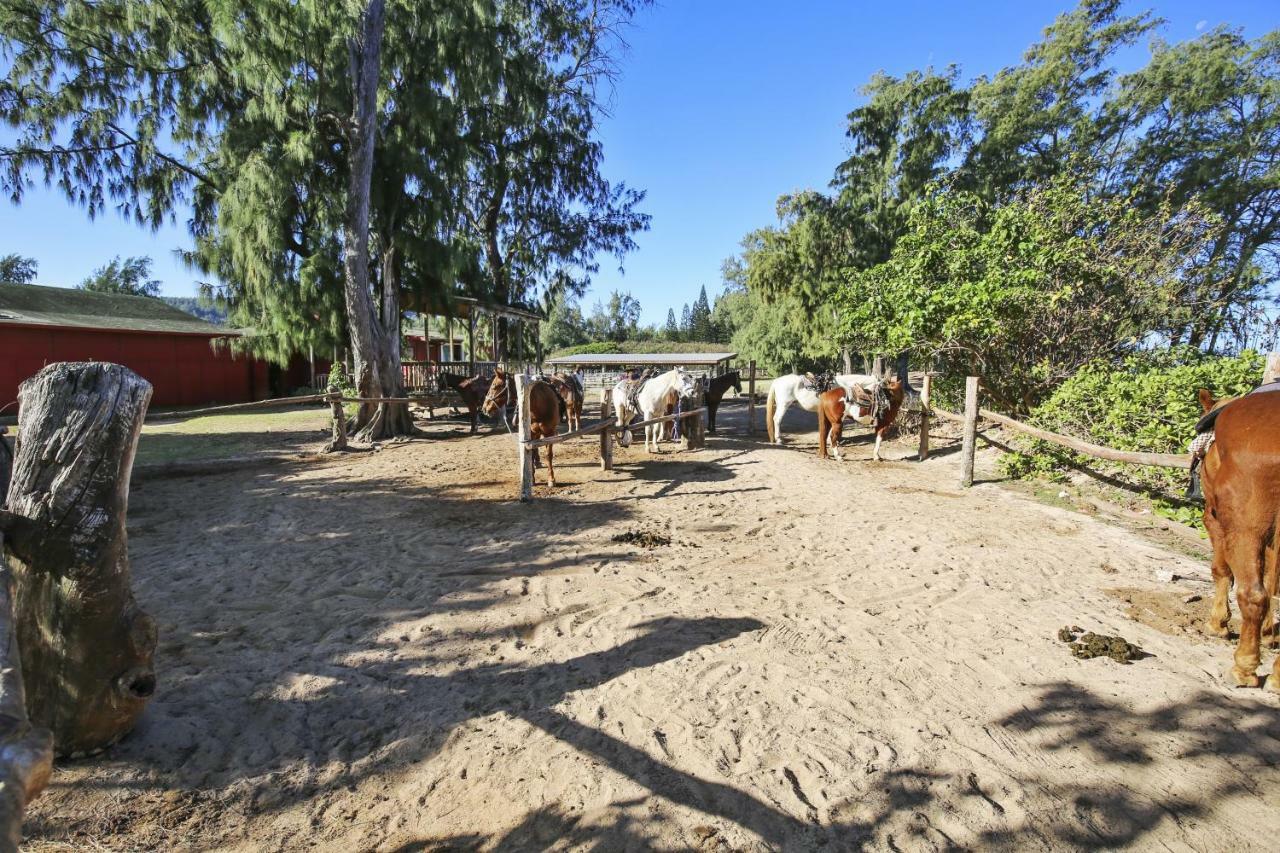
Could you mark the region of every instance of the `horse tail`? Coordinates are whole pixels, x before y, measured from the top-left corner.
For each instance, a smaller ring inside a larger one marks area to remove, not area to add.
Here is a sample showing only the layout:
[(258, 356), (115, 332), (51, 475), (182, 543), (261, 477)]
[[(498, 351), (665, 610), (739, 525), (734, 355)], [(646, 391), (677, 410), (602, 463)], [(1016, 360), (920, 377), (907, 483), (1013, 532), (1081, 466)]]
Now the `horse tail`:
[(774, 422), (774, 418), (776, 403), (775, 398), (776, 392), (772, 382), (767, 396), (766, 411), (766, 422), (768, 438), (771, 443), (776, 442), (776, 431)]

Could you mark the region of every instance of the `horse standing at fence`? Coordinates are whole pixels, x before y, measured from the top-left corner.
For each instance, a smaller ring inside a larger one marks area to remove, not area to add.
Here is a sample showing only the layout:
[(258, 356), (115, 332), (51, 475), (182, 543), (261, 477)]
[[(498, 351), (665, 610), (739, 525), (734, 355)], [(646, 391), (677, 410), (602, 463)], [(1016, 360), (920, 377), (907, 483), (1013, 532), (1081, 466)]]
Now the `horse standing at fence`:
[(877, 462), (881, 461), (880, 449), (883, 438), (895, 422), (906, 395), (903, 385), (896, 377), (891, 377), (875, 385), (870, 392), (864, 392), (867, 396), (866, 402), (870, 408), (872, 427), (875, 433), (873, 459)]
[[(1241, 629), (1232, 672), (1238, 686), (1259, 686), (1260, 643), (1264, 633), (1273, 648), (1276, 641), (1271, 605), (1280, 571), (1280, 456), (1280, 385), (1273, 384), (1224, 404), (1214, 401), (1208, 391), (1200, 390), (1200, 401), (1207, 415), (1217, 409), (1211, 425), (1215, 435), (1201, 462), (1201, 478), (1205, 499), (1204, 522), (1213, 547), (1212, 571), (1215, 584), (1215, 596), (1209, 624), (1210, 631), (1226, 637), (1229, 616), (1228, 593), (1234, 580), (1241, 617)], [(1276, 660), (1267, 686), (1280, 692), (1280, 658)]]
[(736, 395), (741, 395), (741, 386), (740, 371), (734, 370), (716, 377), (710, 380), (705, 396), (705, 405), (707, 409), (708, 427), (708, 432), (713, 434), (717, 431), (715, 426), (717, 409), (728, 389), (733, 388)]
[(577, 373), (555, 373), (550, 378), (550, 382), (563, 402), (565, 419), (568, 431), (573, 431), (581, 428), (581, 415), (584, 404), (584, 389), (581, 376)]
[(828, 442), (836, 461), (842, 461), (839, 445), (842, 433), (843, 423), (849, 403), (843, 388), (835, 387), (820, 394), (818, 406), (818, 454), (820, 458), (828, 458)]
[(498, 367), (492, 380), (490, 381), (488, 391), (482, 403), (482, 410), (486, 416), (491, 418), (496, 414), (501, 413), (502, 422), (510, 428), (514, 425), (517, 413), (517, 392), (515, 387), (514, 378), (500, 367)]
[[(561, 399), (551, 383), (544, 380), (534, 379), (525, 384), (525, 394), (528, 401), (530, 437), (534, 440), (553, 437), (557, 434), (560, 421)], [(513, 378), (499, 368), (490, 387), (484, 406), (485, 414), (491, 417), (498, 411), (500, 399), (504, 399), (508, 393), (515, 395)], [(556, 486), (553, 461), (554, 445), (547, 445), (548, 486)], [(538, 448), (531, 450), (534, 469), (541, 467)], [(510, 402), (513, 407), (517, 398), (512, 395)]]
[(438, 377), (440, 390), (452, 389), (458, 393), (467, 409), (470, 420), (470, 431), (473, 435), (478, 429), (478, 415), (484, 399), (485, 391), (489, 384), (487, 378), (482, 375), (478, 375), (474, 377), (464, 377), (442, 372)]
[[(633, 380), (621, 380), (613, 390), (612, 394), (618, 426), (624, 430), (623, 447), (628, 446), (629, 442), (627, 427), (638, 413), (647, 421), (664, 414), (678, 403), (679, 399), (694, 393), (694, 380), (680, 367), (665, 373), (651, 377), (638, 386)], [(645, 429), (645, 449), (655, 453), (660, 452), (661, 427), (660, 423), (647, 425)]]

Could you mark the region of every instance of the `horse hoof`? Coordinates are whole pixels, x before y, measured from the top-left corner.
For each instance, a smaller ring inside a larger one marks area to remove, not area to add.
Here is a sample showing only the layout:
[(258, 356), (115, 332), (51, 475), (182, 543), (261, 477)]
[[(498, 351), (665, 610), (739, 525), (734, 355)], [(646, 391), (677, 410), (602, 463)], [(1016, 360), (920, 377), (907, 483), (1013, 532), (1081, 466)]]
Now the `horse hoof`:
[(1246, 688), (1256, 688), (1261, 684), (1260, 679), (1256, 672), (1247, 672), (1242, 670), (1238, 667), (1232, 667), (1231, 674), (1235, 681), (1236, 686)]
[(1230, 633), (1228, 625), (1216, 625), (1212, 623), (1209, 623), (1206, 628), (1206, 633), (1212, 636), (1224, 639), (1229, 639)]

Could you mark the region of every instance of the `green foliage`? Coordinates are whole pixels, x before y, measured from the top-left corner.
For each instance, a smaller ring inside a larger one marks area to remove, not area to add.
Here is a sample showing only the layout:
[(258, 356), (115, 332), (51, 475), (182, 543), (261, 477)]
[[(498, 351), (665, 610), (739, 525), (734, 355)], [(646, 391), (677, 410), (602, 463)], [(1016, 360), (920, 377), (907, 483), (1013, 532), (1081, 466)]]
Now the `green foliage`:
[(641, 304), (628, 292), (612, 291), (606, 303), (596, 302), (591, 315), (586, 324), (587, 338), (597, 341), (604, 340), (618, 342), (637, 338), (639, 334), (639, 319), (641, 312)]
[(1139, 347), (1151, 329), (1163, 326), (1178, 300), (1182, 258), (1196, 251), (1205, 226), (1192, 212), (1147, 214), (1118, 198), (1092, 198), (1066, 175), (993, 207), (972, 192), (940, 188), (913, 209), (907, 232), (887, 262), (862, 273), (852, 272), (838, 294), (842, 339), (858, 352), (909, 352), (936, 363), (944, 374), (980, 375), (999, 408), (1012, 414), (1027, 412), (1085, 364)]
[(152, 262), (150, 257), (131, 257), (122, 259), (118, 256), (107, 264), (97, 269), (78, 285), (78, 289), (102, 293), (108, 293), (155, 297), (160, 295), (161, 283), (158, 279), (149, 279)]
[(541, 343), (544, 351), (551, 352), (588, 342), (588, 334), (586, 323), (576, 299), (572, 294), (566, 293), (553, 300), (546, 322), (540, 324)]
[(0, 284), (8, 283), (29, 284), (35, 281), (38, 270), (38, 262), (34, 259), (14, 254), (10, 254), (0, 257)]
[[(1030, 422), (1041, 428), (1123, 450), (1185, 454), (1202, 411), (1197, 396), (1199, 388), (1209, 389), (1215, 398), (1239, 396), (1253, 389), (1260, 381), (1265, 359), (1252, 350), (1235, 357), (1214, 357), (1187, 346), (1131, 354), (1118, 365), (1105, 360), (1086, 365), (1033, 411)], [(1171, 510), (1177, 505), (1166, 498), (1180, 495), (1187, 484), (1184, 470), (1122, 465), (1079, 455), (1057, 445), (1019, 437), (1020, 452), (1004, 456), (1001, 464), (1014, 476), (1059, 476), (1064, 469), (1077, 464), (1108, 472), (1142, 488), (1166, 496), (1165, 507)], [(1189, 508), (1174, 514), (1182, 521), (1193, 521), (1199, 510)]]

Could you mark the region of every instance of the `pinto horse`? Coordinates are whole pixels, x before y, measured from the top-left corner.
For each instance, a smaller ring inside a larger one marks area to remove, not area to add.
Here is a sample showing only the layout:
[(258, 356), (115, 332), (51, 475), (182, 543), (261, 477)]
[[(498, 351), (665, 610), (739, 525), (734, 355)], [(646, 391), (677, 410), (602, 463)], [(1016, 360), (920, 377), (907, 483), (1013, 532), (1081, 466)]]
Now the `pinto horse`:
[[(560, 420), (561, 399), (550, 383), (542, 380), (532, 380), (525, 385), (525, 393), (529, 403), (529, 426), (531, 438), (535, 440), (551, 437), (557, 434)], [(515, 407), (517, 395), (513, 378), (499, 367), (491, 384), (484, 406), (485, 415), (492, 417), (503, 404)], [(548, 486), (556, 486), (553, 461), (554, 445), (547, 445)], [(535, 469), (541, 467), (538, 448), (533, 448), (533, 462)]]
[[(1206, 414), (1219, 407), (1214, 425), (1215, 436), (1202, 461), (1201, 476), (1205, 500), (1204, 522), (1213, 547), (1212, 572), (1215, 584), (1215, 597), (1209, 625), (1210, 631), (1225, 637), (1229, 618), (1228, 592), (1234, 580), (1242, 627), (1231, 673), (1239, 686), (1259, 686), (1260, 640), (1265, 632), (1272, 647), (1276, 641), (1270, 602), (1276, 593), (1280, 544), (1280, 419), (1280, 384), (1273, 384), (1221, 405), (1206, 390), (1200, 390), (1200, 400)], [(1267, 686), (1280, 692), (1280, 658), (1276, 662)]]
[[(625, 448), (630, 443), (630, 431), (626, 429), (640, 411), (643, 420), (648, 421), (673, 409), (680, 398), (688, 396), (694, 392), (693, 379), (681, 368), (677, 368), (645, 380), (632, 401), (633, 380), (625, 379), (619, 382), (613, 390), (612, 395), (618, 426), (624, 430), (621, 441)], [(645, 449), (655, 453), (660, 452), (659, 442), (662, 437), (662, 423), (645, 426)]]
[(708, 425), (708, 432), (713, 434), (717, 431), (715, 424), (718, 407), (728, 389), (733, 388), (736, 395), (741, 395), (741, 384), (740, 371), (734, 370), (713, 378), (709, 382), (705, 397), (705, 404), (707, 409)]
[(854, 385), (852, 399), (846, 388), (839, 385), (819, 395), (818, 413), (819, 421), (819, 456), (826, 459), (828, 441), (831, 446), (835, 457), (838, 461), (842, 459), (839, 449), (844, 417), (848, 415), (855, 417), (858, 410), (865, 409), (871, 413), (872, 427), (875, 433), (874, 461), (881, 462), (880, 449), (883, 437), (894, 423), (905, 397), (905, 392), (900, 382), (894, 377), (878, 383), (869, 391)]

